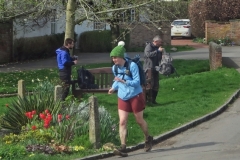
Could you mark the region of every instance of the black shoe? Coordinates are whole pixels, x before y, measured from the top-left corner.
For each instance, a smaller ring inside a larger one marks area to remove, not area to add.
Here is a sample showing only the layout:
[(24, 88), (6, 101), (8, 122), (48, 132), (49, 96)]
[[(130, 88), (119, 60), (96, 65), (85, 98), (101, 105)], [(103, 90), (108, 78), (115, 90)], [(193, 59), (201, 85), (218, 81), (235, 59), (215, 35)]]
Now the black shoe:
[(145, 152), (149, 152), (152, 148), (153, 138), (152, 136), (148, 136), (148, 138), (145, 142), (145, 147), (144, 148)]
[(126, 145), (121, 145), (120, 148), (114, 149), (113, 153), (116, 155), (123, 157), (127, 157), (128, 155), (126, 152)]

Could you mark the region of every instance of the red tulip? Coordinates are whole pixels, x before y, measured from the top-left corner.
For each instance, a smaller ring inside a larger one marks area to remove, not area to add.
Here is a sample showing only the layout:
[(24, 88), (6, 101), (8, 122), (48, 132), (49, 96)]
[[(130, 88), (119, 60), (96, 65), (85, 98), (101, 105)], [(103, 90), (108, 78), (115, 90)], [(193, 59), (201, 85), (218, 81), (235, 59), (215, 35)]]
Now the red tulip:
[(38, 128), (35, 126), (36, 125), (32, 126), (32, 130), (36, 130)]
[(66, 115), (66, 119), (69, 120), (70, 119), (70, 115)]
[(34, 110), (31, 112), (33, 116), (34, 115), (36, 114), (36, 110)]
[(45, 113), (49, 113), (49, 110), (47, 109), (46, 108)]
[(45, 129), (49, 128), (49, 124), (44, 124), (44, 128), (47, 128)]
[(44, 120), (44, 123), (50, 123), (51, 119), (50, 120), (47, 116)]
[(46, 118), (46, 120), (51, 121), (52, 120), (52, 116), (51, 115), (47, 115)]
[(58, 122), (60, 122), (62, 118), (62, 115), (60, 114), (58, 114)]
[(46, 117), (45, 114), (41, 113), (40, 112), (39, 116), (43, 121)]
[(25, 114), (29, 119), (33, 118), (32, 112), (26, 112)]

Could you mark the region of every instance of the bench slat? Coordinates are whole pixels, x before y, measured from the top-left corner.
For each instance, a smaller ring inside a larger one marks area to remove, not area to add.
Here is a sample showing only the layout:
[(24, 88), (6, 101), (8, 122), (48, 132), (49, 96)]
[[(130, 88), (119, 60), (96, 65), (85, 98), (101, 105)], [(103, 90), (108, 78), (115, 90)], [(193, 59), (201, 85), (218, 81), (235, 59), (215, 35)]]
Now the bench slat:
[(87, 69), (93, 74), (96, 73), (105, 73), (109, 74), (112, 73), (112, 68), (110, 67), (104, 67), (102, 68)]

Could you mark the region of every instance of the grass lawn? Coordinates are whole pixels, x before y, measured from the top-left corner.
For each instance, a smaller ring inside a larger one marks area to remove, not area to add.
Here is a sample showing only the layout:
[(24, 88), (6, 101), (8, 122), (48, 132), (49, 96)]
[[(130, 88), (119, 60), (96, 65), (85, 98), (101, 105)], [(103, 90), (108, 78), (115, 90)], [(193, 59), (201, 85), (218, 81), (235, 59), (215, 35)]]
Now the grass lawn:
[[(190, 46), (186, 45), (184, 46), (163, 46), (169, 54), (169, 52), (174, 52), (170, 50), (172, 49), (170, 48), (177, 48), (178, 53), (180, 51), (187, 51), (194, 50), (194, 48)], [(131, 48), (126, 51), (130, 52), (143, 52), (144, 51), (144, 47), (137, 47), (135, 48)]]
[[(156, 136), (180, 126), (215, 110), (225, 102), (235, 91), (239, 89), (240, 85), (240, 80), (239, 82), (240, 74), (234, 69), (223, 68), (218, 70), (209, 72), (205, 72), (182, 76), (178, 78), (167, 78), (160, 80), (160, 90), (157, 99), (157, 101), (161, 104), (153, 106), (147, 105), (144, 114), (144, 116), (149, 126), (150, 133)], [(142, 133), (139, 127), (136, 123), (134, 118), (131, 113), (129, 120), (128, 127), (129, 138), (128, 136), (128, 144), (136, 144), (145, 140)], [(104, 95), (97, 95), (100, 104), (106, 107), (110, 112), (114, 118), (118, 119), (117, 108), (116, 100), (117, 101), (116, 95)]]

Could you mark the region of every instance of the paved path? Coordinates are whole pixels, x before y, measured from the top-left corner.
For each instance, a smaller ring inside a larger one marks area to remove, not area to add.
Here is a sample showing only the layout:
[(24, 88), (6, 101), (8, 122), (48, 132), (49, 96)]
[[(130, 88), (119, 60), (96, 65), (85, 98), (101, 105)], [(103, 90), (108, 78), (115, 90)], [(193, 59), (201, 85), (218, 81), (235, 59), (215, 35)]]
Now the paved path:
[[(142, 150), (142, 149), (129, 153), (129, 157), (124, 158), (124, 160), (240, 160), (240, 129), (239, 125), (240, 119), (240, 98), (238, 98), (227, 110), (217, 117), (211, 120), (201, 124), (180, 134), (158, 144), (154, 146), (151, 152), (147, 153)], [(109, 160), (114, 160), (121, 159), (117, 156), (104, 159)]]

